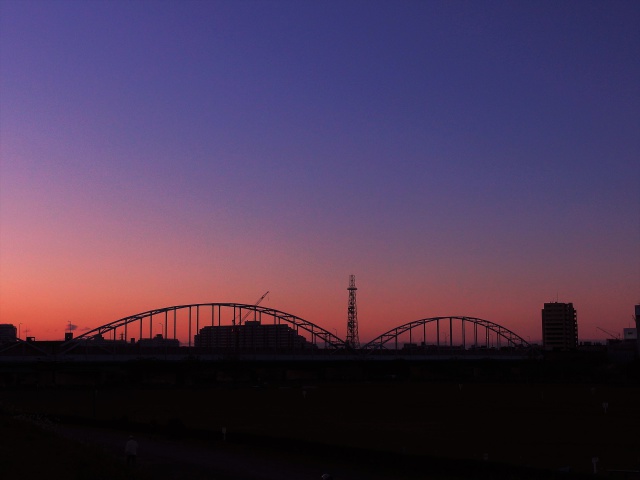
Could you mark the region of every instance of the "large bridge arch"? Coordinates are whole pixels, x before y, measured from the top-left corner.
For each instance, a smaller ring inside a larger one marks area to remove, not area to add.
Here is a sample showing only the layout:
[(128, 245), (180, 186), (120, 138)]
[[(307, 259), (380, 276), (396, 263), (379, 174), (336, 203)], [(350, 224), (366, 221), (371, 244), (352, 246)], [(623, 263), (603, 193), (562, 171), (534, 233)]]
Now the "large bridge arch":
[[(408, 338), (409, 344), (413, 344), (414, 339), (422, 339), (422, 346), (426, 347), (428, 343), (427, 326), (431, 324), (433, 328), (430, 345), (437, 347), (460, 348), (465, 349), (469, 346), (477, 348), (505, 347), (522, 348), (529, 347), (530, 344), (514, 332), (496, 323), (479, 318), (464, 316), (447, 316), (443, 317), (433, 317), (412, 321), (393, 328), (375, 338), (363, 346), (363, 349), (371, 350), (388, 348), (388, 344), (392, 343), (397, 351), (399, 344), (399, 340), (403, 337)], [(466, 327), (470, 328), (473, 341), (467, 342), (467, 331)], [(478, 341), (478, 333), (479, 329), (482, 334), (480, 338), (483, 341)], [(454, 324), (459, 323), (459, 327), (454, 330)], [(443, 332), (446, 340), (441, 342)], [(441, 323), (444, 324), (441, 330)]]
[(324, 347), (333, 349), (346, 348), (346, 342), (335, 334), (313, 323), (295, 315), (276, 309), (262, 306), (237, 303), (227, 303), (211, 302), (171, 306), (134, 314), (100, 326), (85, 332), (71, 340), (66, 341), (62, 346), (62, 351), (67, 352), (84, 343), (105, 340), (129, 340), (133, 334), (135, 339), (152, 339), (160, 329), (162, 337), (167, 339), (188, 338), (183, 344), (190, 347), (194, 345), (194, 338), (201, 328), (208, 326), (220, 326), (239, 325), (245, 321), (256, 321), (275, 324), (287, 324), (298, 333), (302, 332), (314, 346), (321, 342)]

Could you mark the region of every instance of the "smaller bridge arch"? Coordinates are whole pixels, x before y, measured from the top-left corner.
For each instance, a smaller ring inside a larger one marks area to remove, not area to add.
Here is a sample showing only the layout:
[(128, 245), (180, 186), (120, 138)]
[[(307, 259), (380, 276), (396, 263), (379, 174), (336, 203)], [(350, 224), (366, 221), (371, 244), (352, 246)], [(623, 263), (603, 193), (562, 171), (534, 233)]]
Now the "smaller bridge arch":
[[(445, 316), (443, 317), (433, 317), (412, 321), (393, 328), (375, 338), (362, 347), (368, 350), (378, 350), (388, 348), (391, 343), (396, 350), (398, 350), (400, 338), (408, 338), (410, 345), (414, 345), (414, 339), (422, 339), (421, 347), (426, 348), (430, 346), (437, 348), (461, 348), (465, 351), (468, 347), (475, 348), (523, 348), (530, 347), (530, 344), (514, 332), (496, 323), (479, 318), (464, 316)], [(431, 326), (431, 336), (427, 335), (427, 325)], [(455, 329), (454, 324), (459, 324)], [(441, 341), (444, 335), (444, 342)]]

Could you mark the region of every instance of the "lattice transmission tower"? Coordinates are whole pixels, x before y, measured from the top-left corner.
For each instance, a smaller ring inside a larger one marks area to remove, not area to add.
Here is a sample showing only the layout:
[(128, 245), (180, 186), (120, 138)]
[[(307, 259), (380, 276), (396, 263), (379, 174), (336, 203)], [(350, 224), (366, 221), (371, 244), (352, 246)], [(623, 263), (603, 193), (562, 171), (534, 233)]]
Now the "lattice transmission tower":
[(350, 275), (348, 291), (349, 291), (348, 309), (347, 328), (347, 333), (346, 342), (348, 347), (355, 349), (360, 349), (360, 344), (358, 334), (357, 307), (356, 302), (356, 293), (357, 289), (355, 285), (355, 275)]

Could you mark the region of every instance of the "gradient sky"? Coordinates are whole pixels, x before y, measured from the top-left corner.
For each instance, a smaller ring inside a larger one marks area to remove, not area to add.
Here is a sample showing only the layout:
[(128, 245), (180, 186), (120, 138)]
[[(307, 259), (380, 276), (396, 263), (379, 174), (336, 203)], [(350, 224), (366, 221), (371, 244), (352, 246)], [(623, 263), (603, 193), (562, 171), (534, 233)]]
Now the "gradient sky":
[(617, 333), (632, 325), (633, 306), (640, 300), (640, 3), (636, 1), (239, 1), (0, 1), (0, 323), (21, 324), (22, 334), (42, 339), (61, 339), (69, 322), (82, 330), (150, 309), (195, 302), (254, 302), (268, 289), (271, 295), (261, 304), (292, 313), (346, 336), (348, 276), (357, 275), (360, 341), (367, 340), (399, 324), (435, 315), (468, 315), (497, 322), (532, 340), (541, 338), (540, 309), (551, 300), (575, 303), (581, 339), (606, 338), (598, 327)]

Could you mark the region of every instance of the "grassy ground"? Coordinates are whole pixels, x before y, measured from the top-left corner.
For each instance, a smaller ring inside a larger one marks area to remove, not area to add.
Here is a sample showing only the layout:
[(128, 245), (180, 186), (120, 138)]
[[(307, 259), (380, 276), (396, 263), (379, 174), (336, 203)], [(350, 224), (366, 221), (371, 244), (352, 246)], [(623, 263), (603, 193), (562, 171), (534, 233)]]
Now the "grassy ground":
[(518, 384), (395, 382), (345, 383), (306, 385), (239, 385), (215, 388), (90, 388), (4, 391), (1, 398), (28, 413), (74, 416), (122, 425), (144, 425), (159, 432), (178, 434), (184, 429), (210, 432), (208, 436), (221, 437), (222, 427), (226, 428), (229, 439), (285, 439), (398, 454), (421, 455), (455, 459), (488, 460), (514, 465), (558, 470), (569, 467), (574, 472), (592, 472), (592, 457), (599, 457), (599, 471), (638, 467), (640, 456), (631, 438), (635, 438), (640, 428), (640, 416), (636, 414), (640, 399), (640, 388), (581, 384)]
[(0, 433), (2, 440), (2, 447), (0, 451), (0, 470), (4, 479), (23, 479), (62, 478), (69, 480), (149, 480), (152, 478), (141, 472), (131, 471), (125, 464), (123, 459), (118, 459), (92, 446), (61, 438), (54, 431), (49, 421), (41, 417), (21, 415), (10, 415), (5, 412), (0, 414)]

